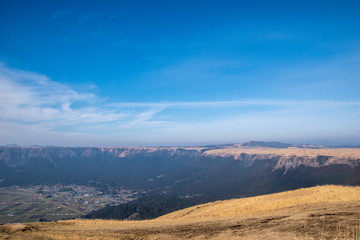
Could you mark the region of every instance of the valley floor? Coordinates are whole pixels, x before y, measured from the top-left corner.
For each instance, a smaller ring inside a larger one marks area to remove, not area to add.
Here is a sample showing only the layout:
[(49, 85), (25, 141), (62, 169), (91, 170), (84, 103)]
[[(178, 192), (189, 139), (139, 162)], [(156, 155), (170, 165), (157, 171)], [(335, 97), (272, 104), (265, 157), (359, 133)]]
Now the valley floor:
[[(253, 213), (252, 215), (225, 216), (209, 218), (190, 217), (192, 212), (187, 210), (187, 218), (173, 218), (174, 214), (153, 220), (143, 221), (88, 220), (73, 220), (50, 223), (33, 223), (4, 225), (0, 227), (0, 239), (7, 239), (126, 239), (130, 240), (151, 239), (293, 239), (360, 239), (360, 200), (325, 202), (320, 197), (317, 203), (305, 204), (301, 203), (286, 207), (279, 205), (278, 209)], [(288, 192), (298, 198), (303, 193), (298, 191)], [(232, 202), (219, 202), (212, 204), (227, 204)], [(257, 199), (258, 204), (263, 204), (262, 200)]]

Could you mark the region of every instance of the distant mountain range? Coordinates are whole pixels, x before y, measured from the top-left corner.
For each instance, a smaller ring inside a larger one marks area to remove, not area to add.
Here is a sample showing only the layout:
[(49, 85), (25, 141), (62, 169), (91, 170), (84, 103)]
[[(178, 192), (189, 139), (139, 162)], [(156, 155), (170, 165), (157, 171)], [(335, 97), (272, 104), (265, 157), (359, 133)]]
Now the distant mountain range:
[(360, 185), (360, 149), (354, 148), (330, 148), (322, 146), (302, 145), (293, 145), (275, 142), (257, 142), (253, 141), (241, 144), (217, 145), (198, 147), (84, 147), (80, 148), (64, 147), (0, 147), (0, 186), (47, 184), (69, 184), (90, 185), (105, 191), (110, 187), (114, 187), (138, 190), (146, 195), (171, 195), (177, 197), (196, 199), (197, 203), (214, 200), (257, 195), (313, 186), (320, 184), (333, 184)]
[(351, 144), (345, 145), (325, 145), (305, 144), (290, 144), (278, 142), (272, 142), (254, 141), (250, 141), (241, 144), (239, 145), (246, 147), (258, 147), (277, 148), (287, 148), (291, 147), (304, 148), (318, 149), (333, 148), (360, 148), (360, 145), (349, 145)]
[[(240, 145), (246, 147), (258, 147), (279, 148), (297, 147), (302, 148), (312, 148), (316, 149), (321, 148), (360, 148), (360, 145), (343, 144), (341, 145), (327, 145), (305, 144), (292, 144), (284, 143), (273, 141), (274, 142), (254, 141), (249, 141), (239, 144)], [(16, 144), (7, 144), (5, 145), (0, 145), (0, 147), (56, 147), (58, 146), (48, 145), (43, 146), (41, 145), (35, 145), (23, 146)], [(217, 145), (212, 145), (198, 146), (201, 147), (219, 148), (236, 145), (234, 144), (219, 144)]]
[(260, 147), (277, 148), (286, 148), (291, 147), (294, 145), (284, 143), (276, 142), (271, 142), (253, 141), (249, 141), (251, 142), (246, 142), (241, 144), (241, 146), (248, 147)]

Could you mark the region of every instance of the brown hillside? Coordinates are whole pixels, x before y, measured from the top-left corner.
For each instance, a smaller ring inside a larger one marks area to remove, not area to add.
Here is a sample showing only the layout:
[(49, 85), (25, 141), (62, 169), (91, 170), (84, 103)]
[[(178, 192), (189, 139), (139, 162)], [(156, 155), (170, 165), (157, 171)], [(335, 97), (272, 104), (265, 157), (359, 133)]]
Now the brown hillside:
[(249, 198), (221, 201), (200, 205), (171, 213), (154, 220), (144, 221), (87, 220), (75, 220), (50, 223), (13, 224), (0, 226), (0, 239), (7, 239), (130, 239), (138, 240), (146, 239), (287, 239), (360, 239), (360, 187), (323, 186)]
[(219, 201), (195, 206), (178, 211), (157, 218), (162, 220), (187, 219), (206, 219), (231, 218), (247, 216), (252, 216), (256, 214), (268, 214), (277, 213), (283, 211), (287, 211), (287, 208), (295, 208), (304, 205), (309, 205), (321, 203), (335, 203), (356, 201), (360, 201), (360, 187), (350, 187), (327, 185), (329, 186), (321, 186), (278, 193), (254, 197), (248, 198)]

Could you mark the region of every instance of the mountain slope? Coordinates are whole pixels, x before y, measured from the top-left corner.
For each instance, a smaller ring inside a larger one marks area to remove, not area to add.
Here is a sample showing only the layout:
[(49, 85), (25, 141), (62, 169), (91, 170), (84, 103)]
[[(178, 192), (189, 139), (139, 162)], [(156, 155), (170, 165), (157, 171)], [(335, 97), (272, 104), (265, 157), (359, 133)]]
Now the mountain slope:
[(159, 217), (158, 220), (164, 220), (209, 219), (213, 218), (217, 219), (225, 217), (226, 218), (230, 218), (255, 215), (260, 213), (264, 214), (276, 211), (278, 212), (285, 208), (296, 207), (303, 205), (308, 205), (320, 203), (336, 203), (343, 202), (360, 201), (360, 187), (354, 187), (334, 186), (331, 185), (327, 186), (321, 186), (284, 192), (241, 199), (234, 199), (222, 201), (218, 201), (199, 205), (181, 210)]
[(163, 195), (164, 196), (153, 196), (143, 197), (127, 203), (114, 206), (108, 206), (102, 209), (88, 213), (84, 218), (93, 219), (102, 219), (135, 220), (152, 219), (168, 213), (194, 205), (192, 202), (187, 199), (177, 198), (176, 197)]
[(231, 198), (257, 195), (314, 186), (320, 184), (333, 184), (360, 185), (360, 149), (321, 149), (289, 147), (285, 148), (251, 147), (235, 144), (200, 147), (145, 147), (139, 148), (113, 147), (105, 148), (101, 147), (83, 148), (55, 147), (0, 147), (0, 187), (16, 185), (24, 186), (42, 184), (64, 184), (91, 185), (103, 191), (108, 191), (109, 187), (131, 189), (153, 195), (172, 195), (178, 197), (196, 198), (198, 203)]
[[(128, 239), (136, 240), (169, 239), (284, 239), (360, 239), (360, 229), (358, 224), (360, 217), (360, 187), (323, 186), (318, 187), (244, 199), (237, 199), (226, 201), (221, 201), (193, 207), (166, 215), (155, 220), (139, 221), (91, 220), (73, 220), (50, 223), (13, 224), (0, 226), (0, 238), (7, 239)], [(255, 206), (257, 210), (251, 210)]]

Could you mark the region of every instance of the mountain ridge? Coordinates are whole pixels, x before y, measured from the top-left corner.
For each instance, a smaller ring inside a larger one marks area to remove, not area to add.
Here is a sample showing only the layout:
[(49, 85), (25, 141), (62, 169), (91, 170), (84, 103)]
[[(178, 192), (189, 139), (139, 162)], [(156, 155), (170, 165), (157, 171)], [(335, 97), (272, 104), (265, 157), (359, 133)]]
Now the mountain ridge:
[(310, 187), (319, 184), (333, 184), (360, 185), (360, 149), (348, 148), (344, 149), (324, 148), (300, 148), (296, 147), (278, 148), (242, 146), (240, 143), (229, 145), (218, 145), (199, 147), (91, 147), (74, 148), (70, 147), (0, 147), (0, 187), (16, 185), (24, 186), (44, 184), (52, 185), (57, 184), (67, 185), (72, 184), (93, 186), (102, 191), (106, 191), (110, 188), (132, 189), (145, 194), (162, 195), (172, 195), (176, 197), (198, 198), (199, 202), (271, 193), (303, 187)]
[(99, 148), (189, 148), (193, 147), (196, 148), (200, 147), (201, 148), (219, 148), (233, 146), (238, 145), (246, 147), (258, 147), (281, 148), (293, 147), (304, 148), (360, 148), (360, 144), (335, 144), (331, 145), (327, 144), (294, 144), (286, 143), (275, 141), (261, 141), (251, 140), (253, 141), (248, 141), (240, 143), (230, 143), (214, 144), (196, 145), (192, 145), (176, 146), (178, 145), (170, 146), (135, 146), (131, 147), (127, 146), (81, 146), (83, 147), (77, 146), (67, 146), (45, 145), (37, 145), (39, 144), (28, 145), (10, 144), (0, 145), (0, 147), (12, 147), (35, 148), (46, 148), (50, 147), (67, 148), (94, 148), (92, 147)]
[[(242, 159), (245, 154), (253, 156), (263, 156), (266, 158), (273, 156), (282, 156), (281, 160), (277, 163), (276, 168), (280, 168), (284, 166), (287, 168), (294, 166), (305, 165), (316, 167), (320, 166), (324, 159), (320, 161), (311, 161), (320, 156), (327, 158), (327, 164), (345, 164), (351, 166), (357, 165), (360, 158), (360, 149), (354, 148), (328, 148), (322, 147), (317, 148), (293, 147), (293, 145), (274, 142), (266, 143), (253, 141), (241, 144), (227, 145), (220, 147), (151, 147), (60, 147), (0, 147), (0, 160), (10, 167), (17, 167), (23, 165), (29, 158), (40, 158), (47, 159), (52, 163), (52, 158), (51, 154), (57, 154), (57, 157), (62, 158), (82, 157), (89, 158), (102, 158), (107, 157), (120, 158), (133, 157), (137, 155), (150, 156), (165, 154), (172, 156), (175, 155), (183, 155), (192, 154), (197, 157), (205, 156), (210, 157), (232, 157), (237, 160)], [(286, 164), (287, 160), (291, 161), (291, 164)], [(260, 160), (262, 157), (258, 157)]]

